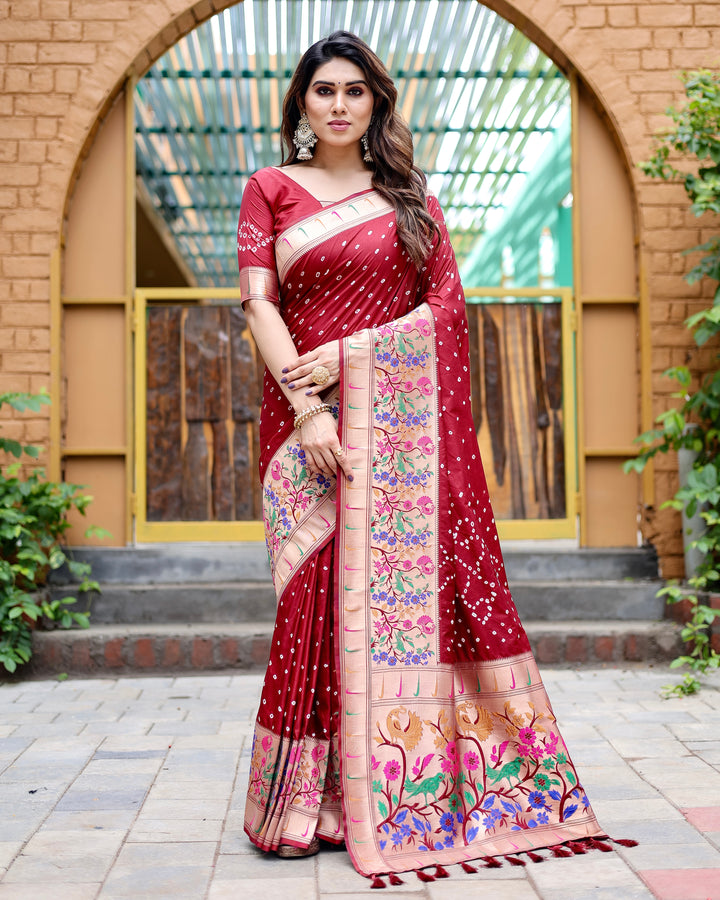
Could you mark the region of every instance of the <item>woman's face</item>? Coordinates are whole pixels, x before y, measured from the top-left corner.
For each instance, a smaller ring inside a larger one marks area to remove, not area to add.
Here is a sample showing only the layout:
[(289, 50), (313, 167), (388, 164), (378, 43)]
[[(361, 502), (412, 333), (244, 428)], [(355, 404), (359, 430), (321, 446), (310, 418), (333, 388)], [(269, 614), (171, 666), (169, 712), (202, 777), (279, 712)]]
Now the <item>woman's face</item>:
[(344, 58), (334, 58), (318, 67), (312, 77), (304, 98), (305, 112), (312, 128), (320, 141), (339, 148), (357, 144), (369, 126), (373, 111), (374, 99), (363, 72), (358, 66)]

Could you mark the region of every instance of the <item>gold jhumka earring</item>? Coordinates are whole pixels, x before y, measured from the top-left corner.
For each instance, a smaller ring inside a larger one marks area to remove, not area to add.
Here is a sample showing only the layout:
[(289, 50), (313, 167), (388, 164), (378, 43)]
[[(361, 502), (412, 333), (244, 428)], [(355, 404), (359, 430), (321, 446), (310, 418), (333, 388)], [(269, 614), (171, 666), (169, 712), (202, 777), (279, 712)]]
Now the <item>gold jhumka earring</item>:
[(367, 163), (371, 163), (373, 160), (369, 148), (368, 129), (361, 139), (361, 145), (364, 152), (363, 155), (363, 162)]
[(293, 139), (293, 143), (298, 150), (298, 160), (308, 160), (312, 159), (312, 150), (317, 142), (318, 138), (312, 129), (306, 114), (302, 113), (297, 126)]

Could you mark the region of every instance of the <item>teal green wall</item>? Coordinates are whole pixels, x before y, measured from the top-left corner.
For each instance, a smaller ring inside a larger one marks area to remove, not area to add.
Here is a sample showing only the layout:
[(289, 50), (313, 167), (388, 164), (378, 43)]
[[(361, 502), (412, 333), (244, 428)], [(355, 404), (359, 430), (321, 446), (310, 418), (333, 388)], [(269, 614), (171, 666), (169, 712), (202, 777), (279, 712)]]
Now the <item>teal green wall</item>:
[(572, 287), (572, 209), (559, 205), (571, 190), (571, 161), (570, 118), (569, 114), (556, 132), (546, 150), (540, 155), (527, 178), (523, 191), (506, 211), (499, 225), (481, 238), (468, 256), (461, 270), (462, 281), (465, 288), (500, 285), (502, 249), (508, 245), (512, 246), (515, 271), (513, 283), (521, 288), (538, 286), (538, 244), (543, 227), (550, 227), (555, 247), (555, 285)]

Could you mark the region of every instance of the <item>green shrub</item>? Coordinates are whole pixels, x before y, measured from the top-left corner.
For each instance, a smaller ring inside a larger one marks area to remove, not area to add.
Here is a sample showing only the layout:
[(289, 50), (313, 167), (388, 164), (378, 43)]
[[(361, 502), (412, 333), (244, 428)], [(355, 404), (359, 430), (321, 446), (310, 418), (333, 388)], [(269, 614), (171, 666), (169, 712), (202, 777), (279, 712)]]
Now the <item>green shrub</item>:
[[(9, 673), (30, 660), (32, 652), (32, 628), (41, 620), (61, 628), (88, 627), (90, 613), (71, 610), (77, 599), (74, 595), (50, 600), (46, 585), (48, 574), (66, 564), (79, 583), (77, 591), (99, 591), (98, 583), (92, 580), (90, 566), (72, 559), (61, 545), (61, 540), (69, 525), (67, 515), (73, 508), (84, 515), (92, 498), (82, 493), (80, 485), (47, 481), (43, 469), (37, 469), (24, 479), (20, 477), (21, 462), (0, 466), (0, 663)], [(37, 411), (50, 400), (46, 394), (0, 393), (0, 408), (6, 404), (21, 412), (27, 410)], [(0, 451), (19, 460), (24, 455), (37, 459), (40, 449), (0, 436)], [(106, 536), (101, 529), (89, 528), (86, 535)]]

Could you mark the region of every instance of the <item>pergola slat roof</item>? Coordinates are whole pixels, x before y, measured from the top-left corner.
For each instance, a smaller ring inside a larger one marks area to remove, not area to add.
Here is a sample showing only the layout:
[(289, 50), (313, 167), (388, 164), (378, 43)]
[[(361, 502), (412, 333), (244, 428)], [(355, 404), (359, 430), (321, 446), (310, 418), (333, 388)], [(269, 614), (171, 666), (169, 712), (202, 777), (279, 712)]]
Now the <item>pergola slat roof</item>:
[(236, 285), (235, 230), (242, 191), (249, 175), (259, 168), (280, 163), (280, 120), (283, 95), (297, 60), (311, 42), (342, 27), (360, 34), (385, 62), (398, 87), (399, 107), (415, 136), (416, 158), (445, 210), (457, 255), (462, 259), (514, 198), (563, 117), (568, 114), (568, 83), (551, 61), (514, 27), (475, 0), (244, 0), (195, 29), (163, 56), (138, 83), (136, 94), (137, 171), (157, 215), (164, 221), (199, 285)]

